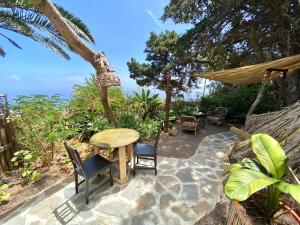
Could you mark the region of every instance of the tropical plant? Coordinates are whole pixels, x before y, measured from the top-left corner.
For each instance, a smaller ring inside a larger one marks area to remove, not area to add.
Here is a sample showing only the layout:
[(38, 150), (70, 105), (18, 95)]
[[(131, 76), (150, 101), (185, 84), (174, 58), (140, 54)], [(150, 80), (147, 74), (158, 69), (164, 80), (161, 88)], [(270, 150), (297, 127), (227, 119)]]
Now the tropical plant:
[(22, 178), (26, 179), (29, 178), (33, 181), (39, 180), (42, 176), (41, 172), (35, 169), (34, 168), (34, 164), (37, 160), (38, 159), (36, 154), (35, 153), (28, 150), (21, 150), (14, 153), (14, 156), (11, 161), (13, 162), (14, 166), (19, 166), (21, 169), (21, 174)]
[(236, 163), (229, 166), (227, 170), (230, 174), (230, 175), (225, 185), (225, 195), (232, 200), (243, 201), (247, 199), (256, 192), (262, 191), (262, 194), (258, 196), (260, 205), (262, 212), (267, 219), (271, 219), (274, 215), (281, 207), (279, 203), (280, 197), (283, 193), (290, 194), (295, 199), (298, 204), (300, 204), (300, 185), (288, 183), (284, 179), (284, 177), (287, 165), (287, 159), (285, 153), (278, 142), (270, 136), (266, 134), (257, 134), (252, 136), (252, 149), (256, 156), (255, 160), (246, 157), (240, 164)]
[(0, 203), (8, 200), (10, 196), (10, 193), (5, 191), (7, 190), (5, 189), (8, 189), (8, 184), (0, 184)]
[[(49, 19), (45, 16), (36, 8), (31, 0), (2, 0), (0, 3), (0, 30), (14, 32), (29, 38), (51, 49), (55, 52), (67, 59), (71, 59), (64, 49), (65, 48), (72, 51), (72, 49), (62, 36), (56, 29)], [(88, 28), (80, 19), (70, 12), (60, 6), (56, 5), (56, 7), (64, 19), (64, 20), (74, 31), (79, 36), (89, 42), (94, 43), (94, 40)], [(5, 39), (14, 46), (21, 49), (21, 46), (3, 32), (0, 32), (0, 37)], [(3, 47), (0, 45), (0, 56), (4, 57), (6, 53)]]
[(139, 104), (139, 106), (138, 107), (143, 109), (143, 113), (142, 118), (144, 121), (148, 115), (152, 112), (152, 113), (156, 111), (157, 107), (161, 104), (161, 102), (158, 96), (160, 95), (158, 94), (151, 95), (150, 90), (145, 91), (145, 90), (143, 87), (142, 90), (141, 95), (138, 94), (138, 92), (134, 92), (133, 100), (137, 101)]

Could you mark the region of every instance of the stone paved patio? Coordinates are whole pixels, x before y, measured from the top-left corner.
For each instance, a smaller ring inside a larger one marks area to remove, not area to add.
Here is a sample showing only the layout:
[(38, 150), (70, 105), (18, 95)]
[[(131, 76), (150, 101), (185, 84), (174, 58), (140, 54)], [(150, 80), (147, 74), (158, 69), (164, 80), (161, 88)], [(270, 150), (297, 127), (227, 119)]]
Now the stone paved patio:
[(97, 178), (93, 181), (94, 185), (98, 185), (103, 182), (102, 186), (90, 195), (90, 205), (85, 205), (82, 193), (74, 196), (74, 184), (71, 179), (61, 183), (37, 196), (34, 200), (26, 204), (18, 209), (12, 214), (2, 220), (2, 224), (20, 225), (25, 224), (93, 224), (104, 225), (108, 224), (119, 225), (170, 225), (186, 225), (193, 224), (199, 220), (204, 214), (213, 209), (217, 201), (222, 190), (221, 177), (223, 175), (224, 163), (224, 154), (223, 152), (228, 144), (232, 143), (235, 137), (231, 132), (225, 132), (208, 136), (202, 141), (194, 155), (188, 159), (179, 159), (163, 157), (159, 157), (158, 176), (154, 176), (153, 171), (137, 171), (136, 177), (131, 177), (127, 185), (120, 185), (115, 183), (113, 187), (109, 186), (105, 179)]

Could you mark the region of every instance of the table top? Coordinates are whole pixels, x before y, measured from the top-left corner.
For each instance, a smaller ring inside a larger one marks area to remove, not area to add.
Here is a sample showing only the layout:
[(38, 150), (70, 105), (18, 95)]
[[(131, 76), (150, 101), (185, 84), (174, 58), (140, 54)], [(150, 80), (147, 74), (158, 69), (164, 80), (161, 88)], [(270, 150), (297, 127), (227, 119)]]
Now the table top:
[(139, 132), (136, 131), (132, 129), (124, 128), (118, 128), (114, 129), (109, 129), (99, 132), (95, 134), (91, 137), (90, 142), (93, 145), (104, 148), (117, 148), (119, 147), (128, 145), (133, 143), (138, 140), (140, 136)]

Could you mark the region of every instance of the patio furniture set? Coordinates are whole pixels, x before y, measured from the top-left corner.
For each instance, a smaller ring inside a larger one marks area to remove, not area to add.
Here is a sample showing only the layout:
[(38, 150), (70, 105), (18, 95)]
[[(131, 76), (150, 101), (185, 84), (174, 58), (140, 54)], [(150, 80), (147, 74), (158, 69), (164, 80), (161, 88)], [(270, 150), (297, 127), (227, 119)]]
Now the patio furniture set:
[(182, 116), (181, 120), (182, 124), (182, 130), (193, 131), (196, 137), (198, 130), (200, 126), (200, 118), (201, 120), (202, 128), (204, 128), (205, 119), (210, 122), (218, 125), (219, 126), (224, 124), (225, 122), (225, 117), (227, 113), (227, 108), (223, 107), (219, 107), (215, 109), (217, 110), (207, 112), (207, 114), (202, 112), (193, 112), (188, 115)]
[[(114, 180), (121, 184), (127, 183), (130, 171), (133, 170), (134, 177), (137, 169), (147, 169), (154, 170), (157, 176), (157, 158), (156, 154), (159, 141), (160, 133), (161, 129), (158, 131), (155, 143), (154, 145), (148, 144), (136, 143), (140, 136), (138, 132), (132, 129), (122, 128), (117, 128), (115, 129), (108, 129), (97, 133), (92, 136), (90, 140), (90, 143), (97, 148), (105, 149), (114, 151), (118, 151), (118, 168), (119, 172), (118, 176), (114, 176), (112, 168), (115, 163), (97, 154), (83, 161), (81, 160), (79, 152), (74, 148), (70, 146), (65, 142), (64, 144), (72, 163), (74, 169), (75, 183), (75, 192), (77, 195), (79, 185), (85, 183), (85, 200), (87, 205), (89, 202), (89, 195), (96, 190), (90, 192), (89, 188), (91, 179), (101, 174), (109, 177), (110, 186), (113, 186)], [(140, 161), (141, 159), (154, 161), (153, 165), (146, 165)], [(79, 182), (79, 177), (83, 180)]]
[[(65, 142), (64, 144), (73, 166), (75, 179), (75, 193), (79, 193), (79, 185), (85, 183), (85, 201), (87, 205), (89, 203), (90, 185), (90, 180), (96, 176), (103, 174), (108, 176), (110, 184), (112, 187), (114, 180), (122, 184), (127, 183), (130, 171), (133, 170), (134, 177), (137, 169), (147, 169), (154, 170), (156, 176), (157, 174), (157, 152), (161, 129), (161, 126), (156, 136), (156, 140), (154, 145), (140, 143), (136, 143), (140, 137), (140, 134), (136, 131), (132, 129), (123, 128), (109, 129), (99, 132), (93, 135), (90, 140), (90, 143), (97, 148), (118, 151), (118, 168), (119, 172), (118, 176), (113, 176), (113, 172), (112, 167), (114, 162), (107, 159), (97, 154), (83, 161), (81, 159), (79, 152), (74, 148), (70, 146)], [(193, 114), (188, 116), (182, 116), (182, 129), (185, 130), (194, 131), (196, 136), (200, 121), (201, 118), (202, 122), (202, 126), (204, 129), (204, 123), (205, 119), (219, 125), (223, 124), (225, 121), (225, 116), (227, 112), (227, 108), (219, 107), (213, 112), (208, 112), (206, 118), (206, 114), (201, 112), (193, 112)], [(153, 165), (146, 165), (140, 161), (143, 160), (148, 160), (153, 161)], [(82, 181), (79, 181), (79, 177), (81, 177)]]

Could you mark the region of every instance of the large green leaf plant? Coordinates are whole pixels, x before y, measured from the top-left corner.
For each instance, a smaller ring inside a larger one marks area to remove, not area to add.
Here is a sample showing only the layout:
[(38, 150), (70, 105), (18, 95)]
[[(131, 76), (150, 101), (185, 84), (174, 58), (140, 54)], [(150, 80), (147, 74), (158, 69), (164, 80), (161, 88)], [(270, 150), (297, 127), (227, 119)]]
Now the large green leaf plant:
[(225, 186), (225, 195), (232, 200), (243, 201), (247, 199), (256, 192), (263, 191), (258, 197), (260, 198), (259, 202), (265, 217), (272, 218), (277, 211), (281, 208), (279, 201), (281, 195), (284, 193), (291, 195), (298, 204), (300, 204), (300, 185), (289, 183), (283, 180), (287, 166), (287, 158), (280, 144), (273, 138), (267, 134), (260, 133), (252, 136), (252, 149), (256, 156), (256, 159), (244, 158), (240, 164), (236, 163), (229, 166), (227, 170), (230, 174)]

